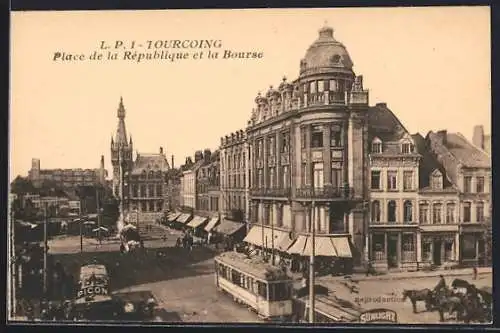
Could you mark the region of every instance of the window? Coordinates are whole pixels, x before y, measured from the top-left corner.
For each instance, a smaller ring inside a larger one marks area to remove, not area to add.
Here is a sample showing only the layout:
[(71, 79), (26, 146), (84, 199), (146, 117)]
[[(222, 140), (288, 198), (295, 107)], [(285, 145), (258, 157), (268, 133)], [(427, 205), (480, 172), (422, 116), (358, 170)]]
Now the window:
[(308, 84), (306, 83), (304, 83), (303, 88), (304, 93), (307, 93), (308, 91)]
[(479, 193), (483, 193), (484, 191), (484, 177), (477, 177), (476, 180), (476, 192)]
[(397, 190), (397, 171), (388, 171), (387, 175), (388, 179), (387, 178), (388, 186), (387, 184), (388, 190)]
[(161, 184), (157, 184), (156, 187), (156, 196), (159, 197), (163, 196), (162, 190), (162, 186)]
[(451, 203), (448, 203), (446, 206), (446, 223), (454, 223), (455, 221), (455, 204)]
[(269, 168), (269, 188), (274, 188), (275, 186), (275, 168), (273, 167), (274, 168)]
[(334, 92), (338, 91), (338, 85), (336, 80), (330, 80), (329, 83), (329, 89), (330, 91), (334, 91)]
[(402, 261), (404, 262), (408, 262), (415, 261), (416, 259), (415, 242), (416, 244), (414, 234), (403, 234), (402, 237)]
[(307, 169), (307, 164), (303, 163), (301, 169), (301, 185), (305, 185), (307, 183), (306, 180), (309, 176), (306, 174), (308, 174)]
[(434, 189), (442, 189), (443, 187), (443, 178), (441, 173), (437, 170), (433, 172), (433, 173), (431, 176), (431, 187)]
[(474, 235), (470, 234), (464, 234), (462, 240), (462, 247), (461, 245), (462, 251), (462, 258), (465, 259), (476, 259), (476, 239)]
[(469, 202), (464, 202), (463, 205), (463, 222), (471, 222), (471, 203)]
[(409, 154), (413, 153), (413, 145), (410, 143), (403, 143), (402, 146), (402, 153), (405, 154)]
[(312, 129), (312, 135), (311, 148), (319, 148), (323, 147), (323, 130), (322, 126), (313, 126)]
[(331, 127), (330, 140), (330, 146), (333, 147), (338, 147), (342, 146), (341, 135), (341, 127), (339, 126), (333, 126)]
[(427, 261), (431, 260), (431, 244), (430, 240), (426, 239), (425, 238), (422, 242), (422, 259), (423, 261)]
[(272, 135), (267, 141), (267, 155), (270, 156), (275, 156), (276, 154), (276, 141), (274, 137)]
[(427, 204), (421, 204), (419, 208), (419, 214), (420, 222), (423, 224), (427, 224), (428, 222), (429, 208)]
[(258, 178), (257, 180), (259, 189), (260, 188), (264, 188), (264, 184), (263, 169), (258, 169)]
[(468, 176), (464, 177), (464, 187), (463, 191), (466, 193), (470, 193), (471, 191), (471, 181), (472, 177)]
[(323, 188), (324, 181), (323, 170), (323, 163), (314, 163), (313, 169), (314, 171), (313, 186), (316, 188)]
[(384, 234), (380, 234), (374, 233), (372, 237), (372, 251), (374, 252), (375, 256), (375, 260), (385, 260), (385, 236)]
[(447, 240), (444, 244), (444, 253), (445, 251), (444, 260), (447, 261), (451, 261), (453, 258), (453, 241)]
[(322, 80), (318, 81), (318, 92), (324, 92), (325, 88), (324, 90), (324, 82), (325, 81)]
[(281, 153), (285, 153), (289, 151), (289, 147), (290, 141), (289, 143), (290, 136), (289, 132), (287, 132), (281, 134)]
[(380, 210), (380, 202), (377, 200), (376, 200), (372, 202), (371, 216), (372, 222), (380, 222), (381, 211)]
[(397, 218), (396, 209), (396, 202), (392, 200), (388, 202), (388, 222), (396, 222), (396, 216)]
[(374, 142), (372, 142), (371, 148), (371, 152), (374, 153), (382, 153), (382, 142), (379, 140), (374, 140)]
[(484, 203), (480, 202), (476, 204), (476, 221), (479, 222), (484, 222)]
[(305, 148), (306, 147), (307, 135), (307, 131), (305, 127), (302, 127), (301, 130), (301, 148)]
[(314, 81), (310, 82), (310, 93), (316, 93), (316, 83), (317, 82)]
[(407, 199), (404, 203), (404, 222), (412, 222), (413, 212), (412, 206), (412, 202), (408, 200)]
[(437, 203), (433, 205), (433, 223), (436, 224), (440, 224), (442, 221), (442, 205), (438, 203)]
[(342, 185), (342, 169), (333, 167), (331, 170), (331, 181), (332, 187), (337, 188), (341, 187)]
[(286, 166), (282, 166), (282, 187), (286, 189), (290, 187), (290, 180), (289, 169), (288, 165), (284, 165)]
[(404, 171), (403, 174), (403, 182), (404, 190), (408, 191), (413, 189), (413, 172), (411, 171)]
[[(263, 156), (263, 140), (261, 139), (257, 141), (257, 153), (256, 151), (257, 158), (262, 158)], [(230, 159), (229, 160), (230, 162)]]
[(371, 189), (380, 189), (381, 185), (381, 171), (371, 171)]

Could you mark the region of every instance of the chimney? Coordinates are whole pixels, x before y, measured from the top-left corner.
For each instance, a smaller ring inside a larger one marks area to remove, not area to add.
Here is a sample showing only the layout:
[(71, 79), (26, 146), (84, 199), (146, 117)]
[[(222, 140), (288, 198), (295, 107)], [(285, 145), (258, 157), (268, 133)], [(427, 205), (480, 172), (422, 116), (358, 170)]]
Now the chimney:
[(482, 125), (475, 125), (473, 131), (473, 137), (472, 142), (473, 140), (473, 144), (482, 149), (484, 149), (484, 129)]
[(195, 154), (195, 159), (194, 163), (196, 163), (201, 160), (203, 159), (203, 154), (201, 150), (200, 151), (196, 151)]
[(174, 155), (171, 155), (171, 167), (173, 170), (174, 166)]
[(211, 158), (211, 150), (209, 149), (205, 149), (203, 154), (205, 163), (209, 163)]
[(159, 152), (162, 156), (163, 153), (163, 147), (160, 147)]
[(447, 144), (447, 130), (441, 130), (437, 132), (437, 135), (439, 139), (442, 144)]

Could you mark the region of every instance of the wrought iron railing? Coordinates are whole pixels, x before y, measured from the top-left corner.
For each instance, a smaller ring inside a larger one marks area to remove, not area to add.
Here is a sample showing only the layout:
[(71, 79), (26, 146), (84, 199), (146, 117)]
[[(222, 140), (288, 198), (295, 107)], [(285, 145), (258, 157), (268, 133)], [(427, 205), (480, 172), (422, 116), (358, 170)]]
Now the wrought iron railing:
[(311, 187), (306, 187), (298, 188), (296, 192), (296, 198), (311, 199), (315, 198), (318, 199), (329, 199), (333, 198), (344, 199), (349, 199), (353, 197), (354, 193), (353, 188), (346, 186), (339, 187), (327, 186), (315, 188)]
[(286, 197), (290, 195), (290, 188), (254, 188), (250, 191), (252, 196), (258, 196), (277, 197)]

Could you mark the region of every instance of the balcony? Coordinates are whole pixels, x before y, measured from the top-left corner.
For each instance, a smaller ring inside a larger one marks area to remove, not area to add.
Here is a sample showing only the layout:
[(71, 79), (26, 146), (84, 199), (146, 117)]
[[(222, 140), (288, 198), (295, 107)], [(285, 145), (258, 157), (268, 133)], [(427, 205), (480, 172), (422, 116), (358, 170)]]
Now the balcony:
[(354, 193), (353, 188), (347, 187), (341, 187), (325, 186), (320, 188), (306, 187), (298, 188), (296, 192), (296, 197), (302, 199), (318, 199), (322, 200), (339, 199), (345, 200), (353, 198)]
[(290, 194), (290, 188), (253, 188), (255, 189), (251, 189), (251, 194), (252, 196), (263, 197), (288, 197)]

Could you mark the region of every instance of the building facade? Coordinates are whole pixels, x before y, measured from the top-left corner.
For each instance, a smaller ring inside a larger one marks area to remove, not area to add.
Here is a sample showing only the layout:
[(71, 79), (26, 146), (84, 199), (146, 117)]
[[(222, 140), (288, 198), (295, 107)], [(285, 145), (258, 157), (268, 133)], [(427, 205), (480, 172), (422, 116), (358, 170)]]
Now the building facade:
[(197, 179), (197, 213), (202, 216), (207, 216), (214, 217), (219, 215), (220, 187), (220, 151), (218, 150), (212, 153), (208, 148), (204, 152), (204, 165), (200, 167)]
[[(362, 78), (353, 72), (353, 64), (345, 47), (333, 37), (333, 29), (324, 26), (319, 32), (318, 38), (309, 48), (300, 64), (300, 76), (292, 82), (283, 81), (276, 89), (271, 86), (265, 95), (258, 94), (247, 130), (247, 139), (250, 153), (251, 205), (251, 221), (263, 229), (281, 230), (297, 239), (292, 247), (288, 250), (290, 254), (308, 255), (307, 250), (313, 228), (317, 236), (316, 249), (329, 249), (324, 254), (316, 251), (316, 255), (335, 256), (334, 251), (343, 252), (345, 256), (352, 256), (356, 265), (368, 257), (367, 244), (367, 211), (365, 207), (368, 199), (368, 153), (367, 149), (368, 125), (368, 91), (364, 90)], [(262, 247), (275, 247), (273, 236), (270, 241), (261, 241)], [(331, 241), (337, 250), (331, 248)]]
[(183, 171), (182, 182), (182, 194), (183, 208), (187, 210), (193, 211), (197, 209), (197, 184), (198, 172), (201, 166), (205, 165), (205, 161), (203, 158), (203, 152), (198, 150), (195, 154), (194, 164), (189, 157), (187, 160)]
[(482, 263), (485, 259), (486, 254), (491, 248), (491, 191), (492, 187), (491, 156), (482, 149), (471, 143), (461, 133), (449, 133), (446, 130), (428, 133), (426, 140), (430, 151), (443, 166), (450, 181), (458, 190), (459, 199), (458, 206), (458, 218), (459, 224), (456, 239), (459, 248), (458, 253), (459, 260), (462, 264), (473, 263)]
[(44, 181), (48, 181), (58, 187), (63, 188), (73, 188), (77, 186), (86, 186), (105, 185), (107, 174), (107, 170), (104, 169), (104, 157), (101, 155), (100, 167), (95, 169), (41, 169), (40, 164), (40, 159), (33, 158), (31, 168), (28, 173), (28, 177), (35, 187), (41, 187)]
[(130, 223), (145, 222), (152, 222), (161, 217), (168, 206), (167, 175), (170, 169), (168, 160), (161, 146), (158, 153), (137, 153), (135, 161), (133, 157), (133, 146), (132, 137), (128, 140), (125, 123), (125, 108), (121, 97), (117, 113), (118, 119), (118, 126), (115, 139), (111, 138), (111, 157), (113, 168), (113, 192), (116, 197), (120, 199), (120, 205), (123, 215), (128, 217)]
[(220, 147), (221, 160), (220, 175), (221, 210), (225, 216), (238, 221), (248, 221), (249, 205), (249, 153), (246, 132), (240, 129), (239, 131), (232, 133), (221, 138)]
[(416, 151), (414, 139), (384, 103), (380, 103), (369, 109), (369, 126), (368, 137), (370, 151), (369, 155), (370, 173), (370, 239), (370, 257), (373, 261), (375, 269), (402, 268), (416, 268), (417, 264), (418, 213), (416, 207), (418, 207), (419, 171), (420, 154)]

